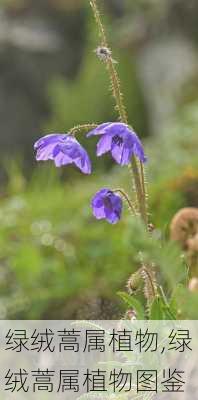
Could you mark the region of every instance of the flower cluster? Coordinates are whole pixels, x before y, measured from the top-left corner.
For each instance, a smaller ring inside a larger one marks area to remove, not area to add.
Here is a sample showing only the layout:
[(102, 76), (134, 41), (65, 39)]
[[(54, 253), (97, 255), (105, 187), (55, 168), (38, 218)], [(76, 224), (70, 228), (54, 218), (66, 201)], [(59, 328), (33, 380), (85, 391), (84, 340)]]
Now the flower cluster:
[[(109, 151), (113, 159), (122, 166), (130, 163), (132, 157), (136, 156), (143, 164), (146, 160), (146, 158), (142, 144), (135, 132), (126, 124), (117, 122), (110, 122), (101, 124), (87, 134), (87, 137), (98, 135), (100, 138), (97, 144), (97, 156), (101, 156)], [(72, 134), (50, 134), (43, 137), (36, 142), (34, 146), (36, 153), (36, 160), (39, 161), (53, 160), (56, 167), (60, 167), (66, 165), (73, 164), (81, 170), (85, 174), (91, 174), (91, 162), (87, 152)], [(110, 223), (114, 224), (120, 219), (122, 210), (122, 201), (121, 196), (106, 188), (96, 193), (92, 200), (92, 207), (94, 216), (98, 219), (105, 219)]]

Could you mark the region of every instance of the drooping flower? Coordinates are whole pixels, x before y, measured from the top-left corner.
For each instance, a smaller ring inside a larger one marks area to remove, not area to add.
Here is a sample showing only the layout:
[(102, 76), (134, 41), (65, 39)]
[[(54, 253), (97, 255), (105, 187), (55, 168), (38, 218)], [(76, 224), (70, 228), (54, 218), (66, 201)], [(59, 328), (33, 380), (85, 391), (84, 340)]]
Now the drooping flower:
[(50, 134), (45, 136), (40, 139), (35, 143), (34, 148), (36, 151), (36, 160), (39, 161), (53, 160), (57, 168), (64, 165), (75, 164), (83, 173), (87, 174), (91, 174), (91, 163), (87, 152), (73, 136), (65, 134)]
[(122, 211), (122, 199), (119, 195), (107, 188), (104, 188), (97, 192), (93, 198), (91, 202), (91, 204), (94, 216), (98, 219), (106, 219), (109, 223), (114, 224), (118, 222), (120, 220)]
[(139, 158), (140, 161), (144, 163), (147, 159), (145, 155), (144, 150), (142, 144), (140, 140), (134, 131), (127, 125), (123, 123), (115, 122), (108, 122), (100, 125), (88, 133), (87, 137), (98, 135), (102, 136), (97, 145), (97, 156), (100, 156), (108, 152), (111, 152), (113, 158), (117, 163), (121, 165), (125, 165), (129, 164), (133, 155)]

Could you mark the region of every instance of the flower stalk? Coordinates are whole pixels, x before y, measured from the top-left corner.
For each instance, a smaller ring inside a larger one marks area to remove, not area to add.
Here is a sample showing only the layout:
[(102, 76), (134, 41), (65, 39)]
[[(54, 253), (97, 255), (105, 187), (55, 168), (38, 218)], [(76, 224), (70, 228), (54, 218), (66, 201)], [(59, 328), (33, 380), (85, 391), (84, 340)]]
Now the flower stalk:
[(93, 129), (97, 127), (97, 124), (91, 123), (93, 124), (89, 123), (91, 124), (86, 124), (78, 125), (74, 126), (69, 132), (69, 134), (75, 136), (75, 135), (83, 130), (87, 131), (91, 129)]
[(132, 211), (132, 213), (134, 216), (137, 215), (136, 209), (135, 208), (132, 203), (132, 202), (129, 198), (127, 194), (123, 189), (119, 188), (118, 189), (114, 189), (113, 192), (118, 193), (120, 193), (123, 199), (125, 200), (129, 207), (130, 211)]
[[(104, 28), (102, 22), (99, 10), (98, 9), (96, 0), (90, 0), (90, 4), (92, 8), (96, 22), (98, 27), (101, 40), (101, 48), (103, 57), (99, 57), (105, 62), (109, 74), (111, 85), (112, 94), (115, 101), (115, 108), (118, 113), (120, 122), (128, 125), (128, 119), (124, 103), (119, 77), (116, 68), (114, 59), (112, 57), (112, 52), (108, 44)], [(130, 163), (128, 166), (132, 173), (136, 199), (138, 206), (139, 214), (149, 233), (150, 232), (147, 209), (147, 195), (145, 173), (144, 166), (142, 161), (138, 162), (137, 158), (133, 155)], [(152, 266), (144, 265), (141, 270), (141, 275), (144, 282), (144, 294), (147, 301), (148, 310), (157, 294), (157, 288), (155, 276), (155, 270)], [(135, 215), (137, 215), (136, 209), (131, 202), (127, 194), (119, 188), (118, 191), (127, 202), (131, 211)]]
[[(109, 54), (111, 54), (111, 50), (109, 49), (108, 42), (106, 36), (105, 31), (97, 5), (96, 0), (90, 0), (90, 4), (92, 8), (94, 15), (99, 31), (99, 35), (101, 39), (101, 46), (109, 50), (108, 54), (105, 61), (110, 78), (113, 97), (115, 101), (115, 108), (118, 112), (120, 121), (128, 125), (128, 120), (126, 111), (123, 99), (123, 95), (121, 91), (121, 87), (119, 77), (116, 69), (114, 60)], [(143, 166), (142, 164), (140, 170), (139, 170), (136, 158), (133, 155), (131, 163), (129, 166), (132, 169), (134, 178), (135, 188), (136, 195), (139, 207), (139, 212), (142, 219), (146, 226), (148, 225), (148, 220), (146, 202), (145, 180)]]

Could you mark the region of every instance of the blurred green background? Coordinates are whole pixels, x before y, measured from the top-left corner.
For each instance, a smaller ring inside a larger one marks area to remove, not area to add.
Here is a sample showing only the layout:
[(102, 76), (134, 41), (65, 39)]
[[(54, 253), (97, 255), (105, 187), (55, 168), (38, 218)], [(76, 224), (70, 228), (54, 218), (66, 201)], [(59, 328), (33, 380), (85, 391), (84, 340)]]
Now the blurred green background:
[[(76, 124), (116, 120), (109, 88), (108, 76), (103, 65), (97, 60), (94, 51), (98, 44), (97, 30), (87, 0), (0, 0), (0, 194), (0, 318), (22, 318), (37, 319), (113, 318), (122, 315), (122, 305), (116, 293), (124, 288), (129, 275), (138, 268), (137, 254), (140, 244), (135, 226), (126, 208), (123, 220), (115, 226), (95, 221), (91, 214), (90, 199), (100, 187), (106, 186), (131, 188), (131, 179), (127, 168), (120, 168), (114, 165), (108, 156), (95, 160), (95, 142), (82, 139), (92, 158), (95, 173), (90, 177), (85, 177), (71, 167), (59, 170), (47, 163), (36, 165), (33, 152), (33, 142), (45, 133), (65, 132)], [(198, 103), (197, 87), (198, 83), (198, 24), (198, 1), (156, 0), (100, 0), (100, 5), (119, 71), (130, 122), (144, 141), (149, 160), (147, 170), (151, 219), (157, 228), (157, 235), (169, 241), (169, 224), (176, 211), (183, 206), (198, 206), (198, 161), (197, 157)], [(161, 279), (167, 280), (167, 271), (175, 261), (175, 252), (163, 255), (162, 266), (164, 273)], [(141, 244), (144, 251), (144, 239)]]

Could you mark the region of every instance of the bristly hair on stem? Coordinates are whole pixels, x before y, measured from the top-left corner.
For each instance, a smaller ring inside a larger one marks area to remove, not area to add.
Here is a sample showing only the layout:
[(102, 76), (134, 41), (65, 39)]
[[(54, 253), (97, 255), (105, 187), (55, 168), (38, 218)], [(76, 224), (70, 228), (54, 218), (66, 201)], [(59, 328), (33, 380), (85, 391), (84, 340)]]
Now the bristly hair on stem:
[(154, 265), (143, 264), (141, 270), (141, 275), (144, 282), (144, 295), (147, 301), (147, 306), (148, 310), (149, 310), (153, 300), (154, 300), (157, 295), (157, 287), (155, 273)]
[(69, 132), (69, 134), (75, 136), (75, 135), (83, 130), (88, 131), (88, 130), (96, 128), (98, 125), (93, 123), (91, 124), (86, 124), (74, 126)]

